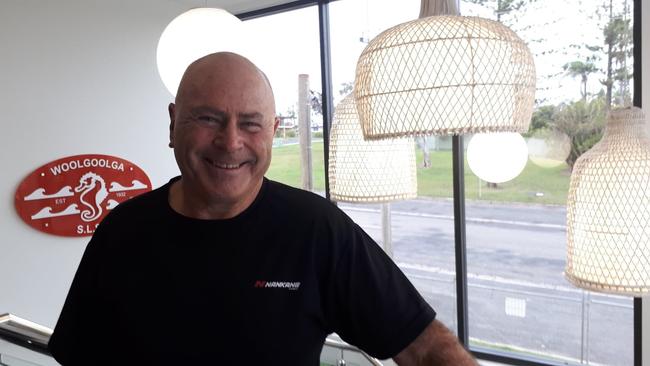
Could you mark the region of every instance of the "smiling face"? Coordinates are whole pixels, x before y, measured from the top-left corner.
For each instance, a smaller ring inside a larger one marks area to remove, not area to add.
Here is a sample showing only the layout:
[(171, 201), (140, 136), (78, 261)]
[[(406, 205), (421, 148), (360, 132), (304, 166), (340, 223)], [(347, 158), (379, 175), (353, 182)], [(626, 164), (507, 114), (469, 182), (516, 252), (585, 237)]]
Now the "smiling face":
[[(190, 65), (181, 82), (175, 104), (170, 104), (170, 144), (173, 148), (182, 177), (178, 189), (172, 188), (170, 201), (173, 207), (187, 215), (202, 218), (225, 218), (234, 216), (247, 208), (254, 200), (262, 184), (263, 176), (270, 165), (273, 136), (278, 124), (275, 114), (273, 94), (266, 78), (250, 61), (238, 55), (227, 53), (218, 53), (203, 58)], [(181, 197), (175, 202), (174, 192)]]

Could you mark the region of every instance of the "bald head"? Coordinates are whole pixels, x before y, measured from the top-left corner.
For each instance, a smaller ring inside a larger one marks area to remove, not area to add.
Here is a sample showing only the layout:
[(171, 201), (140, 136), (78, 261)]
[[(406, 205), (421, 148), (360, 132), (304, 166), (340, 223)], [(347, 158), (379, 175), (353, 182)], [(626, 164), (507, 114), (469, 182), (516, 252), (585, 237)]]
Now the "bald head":
[(264, 175), (270, 164), (274, 134), (280, 121), (275, 115), (274, 97), (268, 79), (254, 64), (244, 57), (231, 53), (215, 53), (197, 60), (188, 67), (180, 83), (175, 103), (169, 104), (170, 124), (170, 145), (173, 149), (182, 177), (170, 195), (170, 202), (176, 210), (191, 217), (214, 219), (229, 218), (241, 212), (253, 202), (262, 185)]
[[(186, 99), (196, 97), (197, 92), (204, 92), (207, 87), (216, 87), (226, 88), (236, 92), (243, 89), (254, 90), (265, 97), (275, 116), (275, 104), (273, 92), (268, 78), (258, 67), (245, 57), (231, 52), (217, 52), (198, 59), (188, 66), (180, 82), (175, 101), (176, 104), (183, 103)], [(246, 94), (241, 97), (247, 98)], [(245, 88), (234, 88), (240, 86)]]

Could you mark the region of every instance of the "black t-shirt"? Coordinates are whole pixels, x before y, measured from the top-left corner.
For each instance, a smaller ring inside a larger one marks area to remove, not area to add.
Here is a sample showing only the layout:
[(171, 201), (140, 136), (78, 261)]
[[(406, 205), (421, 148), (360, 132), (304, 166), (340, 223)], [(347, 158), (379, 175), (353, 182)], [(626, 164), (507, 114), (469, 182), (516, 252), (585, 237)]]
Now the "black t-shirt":
[(435, 314), (397, 267), (362, 229), (334, 205), (317, 195), (265, 179), (261, 190), (253, 204), (238, 216), (224, 220), (199, 220), (180, 215), (168, 205), (168, 196), (171, 183), (119, 205), (102, 222), (85, 251), (49, 345), (54, 357), (64, 365), (170, 364), (317, 365), (324, 340), (329, 333), (335, 332), (348, 342), (379, 358), (391, 358), (408, 345), (434, 318)]

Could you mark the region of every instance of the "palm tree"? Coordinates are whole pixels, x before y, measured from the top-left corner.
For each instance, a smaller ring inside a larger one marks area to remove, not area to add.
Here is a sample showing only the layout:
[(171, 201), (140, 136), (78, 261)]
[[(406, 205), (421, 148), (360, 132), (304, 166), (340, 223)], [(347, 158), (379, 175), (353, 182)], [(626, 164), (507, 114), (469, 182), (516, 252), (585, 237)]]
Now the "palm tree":
[(579, 157), (601, 139), (605, 120), (605, 101), (603, 95), (588, 102), (581, 100), (562, 105), (558, 109), (554, 115), (553, 122), (550, 127), (565, 133), (571, 140), (571, 151), (566, 161), (567, 164), (571, 170), (575, 162)]
[(589, 74), (596, 72), (598, 70), (591, 60), (587, 59), (585, 62), (579, 61), (575, 61), (568, 63), (563, 66), (563, 69), (572, 77), (581, 76), (581, 90), (580, 90), (583, 102), (586, 102), (587, 94), (587, 83)]

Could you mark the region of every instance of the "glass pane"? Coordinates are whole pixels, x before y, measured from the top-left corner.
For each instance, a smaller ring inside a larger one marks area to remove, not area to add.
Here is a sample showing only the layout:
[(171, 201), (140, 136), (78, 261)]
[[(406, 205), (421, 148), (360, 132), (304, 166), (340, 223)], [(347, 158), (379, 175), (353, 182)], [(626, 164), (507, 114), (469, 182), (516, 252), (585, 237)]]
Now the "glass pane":
[[(0, 354), (0, 365), (7, 366), (41, 366), (40, 364), (29, 362), (25, 360), (8, 355), (4, 354)], [(53, 359), (50, 363), (54, 363)]]
[[(616, 107), (628, 105), (631, 100), (631, 1), (544, 2), (532, 1), (513, 2), (468, 0), (460, 2), (462, 15), (479, 15), (497, 20), (511, 27), (529, 46), (534, 56), (537, 69), (536, 103), (530, 130), (523, 136), (529, 149), (527, 165), (515, 179), (504, 183), (492, 184), (479, 179), (466, 163), (465, 174), (469, 296), (469, 330), (471, 345), (501, 351), (564, 362), (605, 365), (629, 365), (633, 363), (633, 311), (631, 298), (592, 293), (573, 287), (563, 276), (566, 258), (566, 202), (572, 166), (580, 152), (584, 152), (600, 139), (607, 106)], [(567, 150), (557, 148), (560, 140), (566, 141)], [(545, 151), (541, 154), (537, 144), (544, 142)], [(609, 52), (608, 39), (613, 41), (611, 49), (622, 52)], [(494, 162), (496, 168), (506, 163)], [(471, 144), (471, 135), (465, 139)], [(613, 36), (606, 39), (607, 31)]]
[[(584, 357), (590, 362), (609, 365), (630, 365), (634, 363), (633, 356), (633, 329), (634, 325), (633, 302), (630, 298), (604, 295), (592, 293), (587, 304), (585, 319), (586, 338), (584, 340)], [(623, 353), (611, 351), (617, 349), (613, 347), (618, 347)]]
[[(255, 61), (268, 77), (274, 90), (276, 105), (276, 111), (281, 120), (274, 142), (272, 161), (266, 177), (295, 187), (304, 188), (301, 173), (303, 166), (307, 169), (308, 164), (304, 164), (300, 154), (304, 153), (311, 156), (312, 174), (312, 190), (316, 192), (324, 192), (324, 167), (322, 133), (322, 110), (319, 109), (321, 89), (319, 32), (318, 23), (318, 9), (314, 6), (254, 19), (245, 22), (247, 26), (256, 39)], [(301, 74), (307, 76), (305, 91), (307, 99), (314, 99), (308, 115), (311, 125), (311, 149), (305, 148), (301, 153), (298, 103), (299, 99), (299, 78)]]
[[(438, 318), (455, 332), (456, 326), (456, 312), (453, 217), (451, 161), (451, 137), (418, 139), (416, 151), (418, 170), (418, 197), (412, 200), (392, 202), (386, 207), (390, 212), (390, 244), (394, 255), (393, 259), (402, 269), (414, 285), (438, 313)], [(419, 14), (420, 0), (401, 1), (397, 7), (395, 1), (381, 0), (344, 0), (330, 3), (332, 72), (335, 105), (352, 91), (357, 60), (369, 40), (388, 28), (417, 18)], [(339, 202), (339, 206), (359, 224), (380, 246), (385, 244), (381, 204), (358, 204)], [(424, 145), (429, 154), (427, 168), (423, 167)]]

